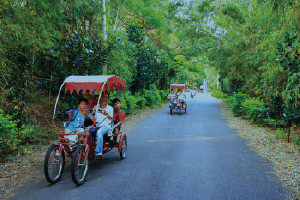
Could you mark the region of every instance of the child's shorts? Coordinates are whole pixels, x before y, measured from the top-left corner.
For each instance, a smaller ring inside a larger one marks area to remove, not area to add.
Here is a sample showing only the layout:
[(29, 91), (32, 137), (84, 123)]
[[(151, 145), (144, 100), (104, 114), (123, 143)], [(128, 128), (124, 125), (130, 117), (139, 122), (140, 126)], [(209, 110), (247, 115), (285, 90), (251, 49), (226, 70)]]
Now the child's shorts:
[(78, 135), (75, 133), (83, 133), (84, 131), (84, 129), (82, 128), (78, 128), (75, 132), (70, 130), (71, 129), (65, 129), (65, 133), (73, 133), (73, 135), (66, 135), (63, 137), (70, 139), (68, 140), (72, 143), (77, 143), (78, 139)]

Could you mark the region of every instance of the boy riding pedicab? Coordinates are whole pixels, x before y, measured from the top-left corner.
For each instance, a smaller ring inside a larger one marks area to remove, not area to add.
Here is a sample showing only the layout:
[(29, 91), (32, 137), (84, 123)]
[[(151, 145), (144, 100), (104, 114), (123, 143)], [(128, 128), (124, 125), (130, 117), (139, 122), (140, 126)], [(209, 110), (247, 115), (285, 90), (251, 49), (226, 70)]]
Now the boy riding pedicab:
[(178, 101), (179, 102), (181, 103), (181, 109), (185, 109), (186, 107), (186, 95), (184, 94), (182, 89), (179, 89), (179, 91), (177, 95)]
[[(172, 87), (170, 93), (168, 96), (168, 98), (170, 101), (169, 107), (171, 108), (172, 107), (175, 107), (172, 105), (177, 104), (177, 96), (174, 92), (174, 90)], [(173, 108), (171, 109), (175, 109)]]
[(81, 98), (78, 102), (78, 108), (74, 110), (70, 110), (65, 113), (68, 114), (69, 114), (69, 120), (70, 122), (65, 123), (65, 133), (70, 133), (70, 135), (65, 135), (65, 138), (68, 138), (71, 144), (71, 151), (75, 150), (74, 149), (72, 145), (73, 145), (78, 141), (78, 137), (77, 133), (82, 133), (85, 131), (84, 128), (84, 124), (86, 120), (91, 119), (89, 120), (93, 119), (93, 117), (91, 113), (86, 113), (86, 112), (88, 105), (88, 100), (85, 98)]

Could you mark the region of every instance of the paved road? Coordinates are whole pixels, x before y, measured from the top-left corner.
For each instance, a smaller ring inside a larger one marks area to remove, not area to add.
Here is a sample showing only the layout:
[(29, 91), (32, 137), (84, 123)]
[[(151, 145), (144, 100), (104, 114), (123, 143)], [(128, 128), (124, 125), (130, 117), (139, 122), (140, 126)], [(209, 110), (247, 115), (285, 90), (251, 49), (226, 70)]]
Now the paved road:
[(236, 131), (228, 127), (225, 120), (221, 115), (217, 100), (213, 98), (208, 94), (198, 94), (192, 99), (188, 99), (188, 114), (175, 114), (171, 116), (167, 107), (159, 110), (135, 124), (133, 129), (128, 133), (128, 147), (127, 158), (121, 161), (118, 152), (114, 150), (104, 155), (104, 160), (91, 162), (89, 174), (86, 183), (77, 188), (73, 183), (70, 174), (70, 167), (68, 162), (61, 181), (52, 186), (44, 179), (20, 189), (18, 194), (12, 199), (103, 199), (135, 199), (139, 200), (146, 199), (160, 200), (191, 199), (218, 200), (223, 199), (234, 200), (232, 199), (242, 200), (247, 199), (251, 200), (284, 199), (284, 195), (289, 192), (272, 175), (265, 173), (272, 170), (271, 165), (247, 146), (247, 142), (240, 137)]

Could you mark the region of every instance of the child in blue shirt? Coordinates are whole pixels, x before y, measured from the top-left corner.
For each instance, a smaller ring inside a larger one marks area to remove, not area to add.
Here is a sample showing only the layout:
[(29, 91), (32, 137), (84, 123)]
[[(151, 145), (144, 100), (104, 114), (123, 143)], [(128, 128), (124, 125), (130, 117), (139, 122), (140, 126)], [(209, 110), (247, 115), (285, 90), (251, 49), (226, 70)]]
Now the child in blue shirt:
[(88, 100), (84, 98), (83, 98), (78, 101), (78, 109), (72, 111), (74, 112), (70, 113), (69, 114), (69, 115), (72, 121), (69, 124), (66, 128), (65, 132), (68, 133), (73, 132), (80, 133), (78, 132), (83, 132), (84, 123), (85, 119), (93, 119), (93, 117), (91, 113), (85, 113), (85, 111), (87, 108), (88, 104)]

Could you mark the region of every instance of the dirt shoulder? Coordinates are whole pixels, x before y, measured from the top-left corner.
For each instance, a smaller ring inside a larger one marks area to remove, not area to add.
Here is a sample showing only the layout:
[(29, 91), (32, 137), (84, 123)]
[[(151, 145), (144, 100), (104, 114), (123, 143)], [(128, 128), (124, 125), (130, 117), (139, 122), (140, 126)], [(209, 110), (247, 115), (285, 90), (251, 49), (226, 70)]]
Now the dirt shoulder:
[(227, 104), (221, 100), (220, 101), (221, 113), (227, 120), (230, 127), (237, 130), (241, 136), (249, 141), (249, 145), (260, 155), (266, 159), (266, 160), (271, 161), (274, 167), (272, 172), (280, 179), (285, 186), (295, 192), (295, 195), (288, 198), (297, 200), (296, 199), (300, 200), (300, 153), (297, 149), (296, 144), (276, 139), (275, 135), (269, 128), (265, 127), (260, 127), (240, 117), (235, 117)]
[[(49, 144), (43, 145), (44, 144), (39, 144), (31, 146), (32, 148), (32, 153), (25, 155), (15, 155), (11, 161), (4, 163), (0, 163), (0, 199), (7, 199), (13, 196), (14, 192), (17, 188), (28, 184), (32, 181), (37, 181), (44, 178), (43, 165), (45, 156), (48, 148), (49, 148), (50, 144), (58, 141), (50, 141)], [(126, 121), (123, 127), (123, 132), (129, 132), (135, 123), (140, 120), (159, 109), (167, 105), (165, 104), (158, 108), (153, 109), (149, 108), (143, 110), (137, 111), (133, 114), (126, 116)]]

